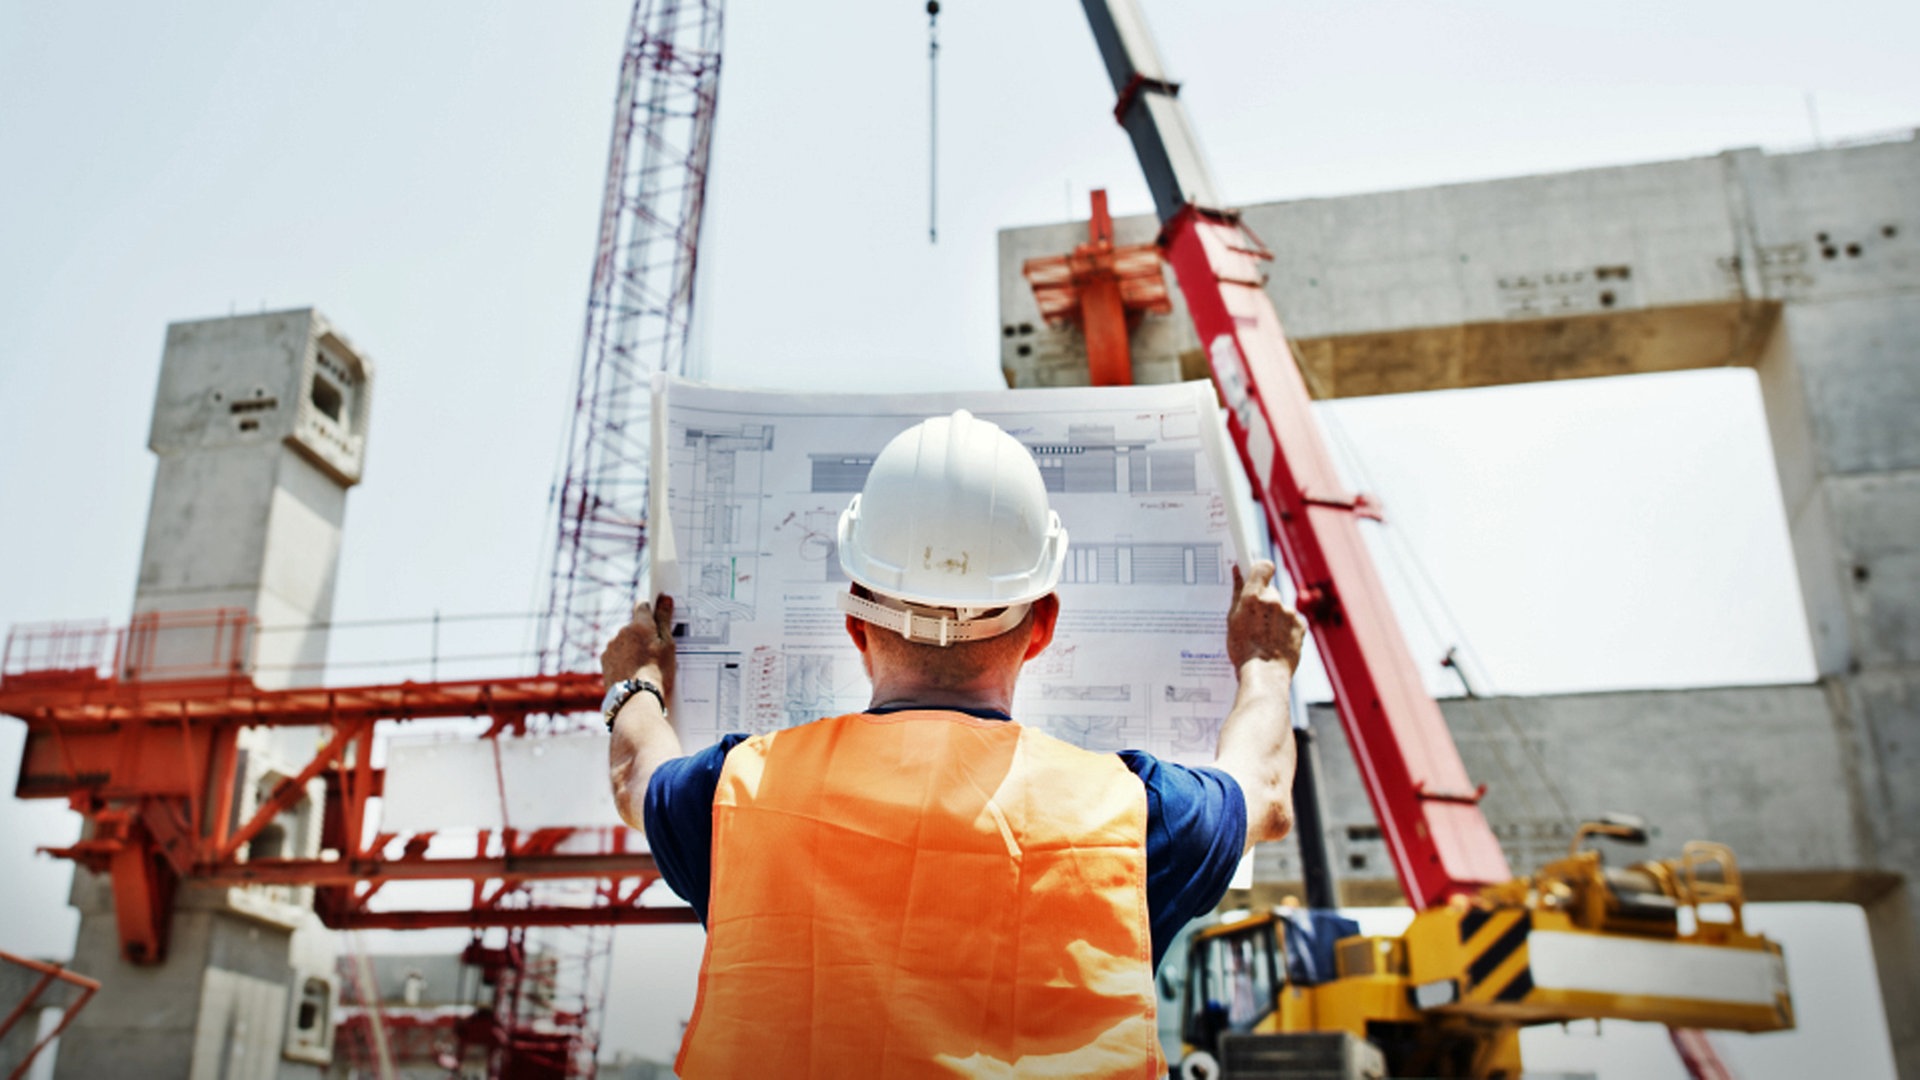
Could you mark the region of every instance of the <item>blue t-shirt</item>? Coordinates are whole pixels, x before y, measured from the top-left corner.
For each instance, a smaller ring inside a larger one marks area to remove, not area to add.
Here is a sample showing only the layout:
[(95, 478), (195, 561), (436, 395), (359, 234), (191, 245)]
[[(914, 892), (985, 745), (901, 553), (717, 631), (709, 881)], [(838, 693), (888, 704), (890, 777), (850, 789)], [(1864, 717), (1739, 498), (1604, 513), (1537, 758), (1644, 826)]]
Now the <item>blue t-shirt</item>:
[[(1230, 775), (1211, 767), (1196, 768), (1165, 762), (1142, 750), (1121, 750), (1118, 755), (1145, 786), (1147, 799), (1147, 889), (1154, 968), (1184, 924), (1217, 906), (1242, 855), (1246, 829), (1246, 808), (1243, 794)], [(706, 922), (711, 882), (712, 807), (726, 753), (749, 736), (730, 733), (709, 748), (663, 763), (651, 776), (645, 798), (646, 833), (657, 868), (668, 885)], [(1009, 717), (995, 711), (962, 710), (978, 717), (1005, 720)]]

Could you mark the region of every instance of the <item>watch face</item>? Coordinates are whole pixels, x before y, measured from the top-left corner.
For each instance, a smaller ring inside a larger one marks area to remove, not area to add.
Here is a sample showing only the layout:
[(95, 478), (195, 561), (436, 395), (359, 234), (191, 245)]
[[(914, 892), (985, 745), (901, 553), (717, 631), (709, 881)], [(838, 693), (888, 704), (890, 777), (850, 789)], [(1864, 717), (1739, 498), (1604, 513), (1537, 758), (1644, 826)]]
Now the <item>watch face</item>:
[(624, 681), (614, 684), (602, 699), (602, 714), (610, 714), (630, 696), (633, 690), (629, 682)]

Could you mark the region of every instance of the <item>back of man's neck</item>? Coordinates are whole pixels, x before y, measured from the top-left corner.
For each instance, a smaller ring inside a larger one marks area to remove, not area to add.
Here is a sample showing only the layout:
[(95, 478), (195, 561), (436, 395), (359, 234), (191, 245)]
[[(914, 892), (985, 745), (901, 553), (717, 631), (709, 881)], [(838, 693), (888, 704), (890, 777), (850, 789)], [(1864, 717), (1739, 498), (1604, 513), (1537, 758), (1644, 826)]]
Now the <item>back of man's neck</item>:
[(1011, 715), (1011, 694), (973, 688), (942, 689), (938, 688), (876, 688), (871, 699), (869, 708), (874, 710), (907, 708), (950, 709), (993, 712)]

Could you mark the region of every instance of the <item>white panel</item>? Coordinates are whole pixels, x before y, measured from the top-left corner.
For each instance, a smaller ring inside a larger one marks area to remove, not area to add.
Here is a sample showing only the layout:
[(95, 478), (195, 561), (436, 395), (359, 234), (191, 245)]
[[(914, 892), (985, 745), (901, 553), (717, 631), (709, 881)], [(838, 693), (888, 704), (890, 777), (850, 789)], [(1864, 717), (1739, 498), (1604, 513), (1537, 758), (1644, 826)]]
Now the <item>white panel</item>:
[(502, 827), (500, 789), (496, 774), (494, 740), (472, 739), (468, 740), (396, 740), (389, 743), (380, 827), (383, 831), (406, 832), (455, 828), (476, 829), (498, 829)]
[(612, 797), (608, 759), (608, 736), (589, 733), (500, 744), (506, 765), (509, 824), (520, 829), (565, 826), (613, 826), (621, 824)]
[(1773, 1005), (1776, 994), (1785, 990), (1785, 970), (1772, 954), (1751, 950), (1618, 939), (1583, 933), (1536, 931), (1529, 935), (1528, 946), (1533, 982), (1539, 988), (1619, 994), (1635, 994), (1756, 1005)]
[[(388, 745), (386, 782), (380, 829), (400, 832), (511, 827), (517, 829), (576, 826), (610, 826), (619, 824), (610, 789), (605, 735), (587, 734), (527, 739), (396, 740)], [(506, 793), (506, 815), (501, 812), (501, 787)]]

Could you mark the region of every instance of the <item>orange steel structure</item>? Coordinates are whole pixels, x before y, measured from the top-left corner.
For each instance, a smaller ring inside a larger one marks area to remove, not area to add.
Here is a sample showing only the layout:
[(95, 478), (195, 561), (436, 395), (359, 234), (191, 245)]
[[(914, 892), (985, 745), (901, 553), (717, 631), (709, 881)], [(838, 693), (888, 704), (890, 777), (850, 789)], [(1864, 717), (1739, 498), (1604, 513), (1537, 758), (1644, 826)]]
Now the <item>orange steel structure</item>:
[[(89, 820), (88, 835), (70, 847), (48, 851), (111, 876), (123, 951), (130, 962), (150, 964), (164, 960), (173, 896), (181, 883), (315, 885), (315, 910), (333, 928), (519, 927), (692, 921), (688, 908), (642, 906), (639, 895), (658, 877), (650, 855), (631, 847), (628, 829), (479, 830), (472, 838), (378, 830), (370, 803), (382, 793), (386, 772), (373, 763), (376, 727), (436, 718), (485, 717), (485, 739), (509, 738), (525, 732), (529, 717), (593, 711), (603, 694), (599, 674), (575, 673), (444, 682), (268, 690), (256, 686), (242, 662), (251, 624), (244, 610), (149, 615), (111, 636), (101, 625), (17, 627), (0, 657), (0, 711), (27, 722), (27, 735), (16, 792), (20, 798), (64, 798)], [(236, 810), (241, 731), (249, 727), (317, 726), (330, 734), (309, 761), (242, 820)], [(250, 858), (247, 845), (280, 814), (301, 802), (314, 779), (325, 784), (320, 858)], [(369, 903), (384, 883), (403, 880), (470, 882), (471, 906), (455, 910), (375, 910)], [(163, 631), (198, 630), (212, 651), (174, 669), (142, 666)], [(555, 877), (595, 880), (593, 906), (544, 905), (528, 899), (526, 883)], [(108, 639), (113, 641), (113, 664), (102, 671)]]
[(1040, 314), (1050, 323), (1071, 323), (1081, 328), (1086, 344), (1091, 384), (1099, 386), (1132, 384), (1129, 333), (1144, 313), (1166, 314), (1171, 311), (1171, 300), (1161, 268), (1161, 254), (1157, 244), (1115, 246), (1106, 190), (1092, 190), (1088, 242), (1077, 246), (1071, 254), (1030, 259), (1023, 264), (1023, 274), (1032, 286)]
[(38, 1054), (61, 1034), (101, 987), (99, 982), (68, 970), (59, 965), (40, 962), (0, 950), (0, 962), (12, 964), (38, 973), (42, 976), (0, 1022), (1, 1039), (24, 1017), (28, 1015), (34, 1003), (56, 981), (66, 983), (78, 989), (78, 996), (65, 1008), (61, 1019), (54, 1029), (37, 1040), (8, 1075), (7, 1080), (18, 1080), (25, 1076)]

